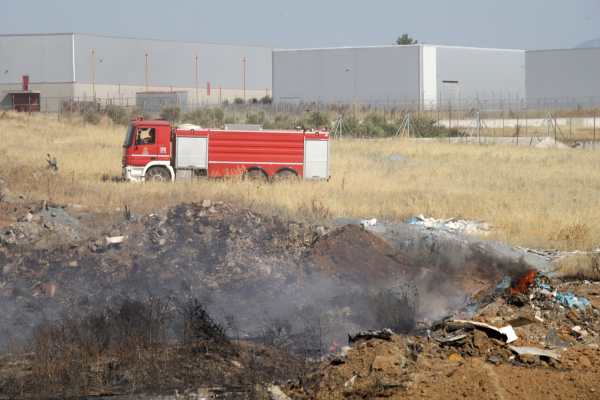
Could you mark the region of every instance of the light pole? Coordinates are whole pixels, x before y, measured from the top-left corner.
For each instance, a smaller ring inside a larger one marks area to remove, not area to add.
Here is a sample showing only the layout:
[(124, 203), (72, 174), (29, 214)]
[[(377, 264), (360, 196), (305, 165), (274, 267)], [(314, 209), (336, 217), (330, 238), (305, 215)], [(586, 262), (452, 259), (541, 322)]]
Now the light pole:
[(246, 102), (246, 88), (245, 71), (245, 67), (246, 57), (243, 57), (243, 65), (244, 83), (244, 102)]
[(146, 90), (148, 93), (148, 58), (149, 52), (147, 51), (145, 52), (146, 60)]
[(95, 103), (95, 93), (96, 95), (95, 88), (95, 48), (92, 48), (92, 66), (93, 84), (93, 91), (94, 105)]
[(198, 59), (199, 55), (197, 54), (195, 55), (196, 61), (196, 102), (198, 106)]

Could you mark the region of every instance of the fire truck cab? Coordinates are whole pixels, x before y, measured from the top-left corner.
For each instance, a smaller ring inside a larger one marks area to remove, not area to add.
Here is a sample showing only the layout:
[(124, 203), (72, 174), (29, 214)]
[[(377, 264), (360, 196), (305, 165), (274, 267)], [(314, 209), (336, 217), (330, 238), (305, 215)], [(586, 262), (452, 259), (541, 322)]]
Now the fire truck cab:
[(330, 179), (329, 170), (329, 153), (330, 135), (328, 131), (287, 130), (283, 131), (267, 130), (232, 130), (208, 129), (195, 125), (187, 124), (171, 127), (167, 121), (145, 121), (139, 117), (129, 125), (123, 146), (122, 175), (124, 179), (137, 182), (175, 180), (188, 181), (193, 176), (220, 177), (230, 177), (243, 176), (260, 179), (294, 178), (305, 179)]

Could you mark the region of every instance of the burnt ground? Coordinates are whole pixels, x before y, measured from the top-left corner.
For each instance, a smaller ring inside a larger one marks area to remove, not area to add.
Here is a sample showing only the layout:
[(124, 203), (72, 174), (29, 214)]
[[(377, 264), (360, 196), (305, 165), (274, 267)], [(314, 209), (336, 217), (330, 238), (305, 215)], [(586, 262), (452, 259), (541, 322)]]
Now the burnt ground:
[[(177, 297), (200, 300), (217, 320), (227, 322), (228, 335), (252, 346), (252, 342), (283, 351), (291, 351), (314, 361), (339, 347), (331, 343), (346, 345), (348, 332), (394, 326), (396, 333), (409, 333), (415, 328), (460, 309), (469, 302), (479, 301), (494, 289), (508, 271), (493, 260), (475, 256), (458, 266), (430, 263), (426, 254), (401, 254), (381, 238), (355, 225), (329, 230), (258, 214), (235, 204), (181, 204), (143, 216), (120, 212), (109, 214), (86, 209), (79, 206), (27, 201), (23, 198), (5, 195), (0, 202), (0, 266), (1, 270), (0, 299), (3, 340), (26, 338), (35, 327), (63, 316), (90, 313), (134, 299)], [(486, 362), (485, 354), (460, 352), (461, 361), (448, 360), (448, 351), (436, 352), (431, 339), (426, 339), (435, 363), (426, 355), (421, 357), (432, 365), (423, 368), (441, 379), (413, 381), (414, 386), (390, 394), (418, 393), (410, 388), (422, 388), (424, 396), (438, 385), (456, 385), (456, 390), (445, 397), (470, 393), (471, 375), (482, 371), (477, 362)], [(541, 339), (552, 327), (569, 329), (577, 323), (595, 325), (593, 320), (572, 321), (565, 317), (567, 310), (553, 306), (547, 317), (553, 324), (518, 327), (534, 346), (548, 346)], [(572, 379), (580, 358), (573, 356), (571, 363), (559, 364), (559, 368), (548, 365), (537, 376), (542, 377), (560, 372), (565, 379)], [(500, 374), (500, 382), (515, 372), (507, 356), (492, 370)], [(537, 309), (533, 306), (497, 310), (506, 320)], [(279, 365), (277, 379), (294, 378), (300, 372), (289, 365)], [(582, 369), (588, 374), (597, 372), (593, 342), (585, 343), (592, 367)], [(464, 370), (460, 381), (437, 370), (451, 367)], [(580, 283), (569, 283), (564, 286), (577, 295), (591, 292)], [(369, 347), (359, 364), (370, 370), (374, 354)], [(123, 243), (104, 246), (103, 237), (127, 236)], [(583, 342), (571, 336), (572, 348), (580, 348)], [(335, 394), (340, 380), (327, 383)], [(488, 376), (490, 384), (498, 385), (498, 381), (491, 372)], [(409, 370), (401, 367), (396, 373), (403, 377)], [(350, 379), (349, 371), (339, 379)], [(217, 375), (213, 385), (225, 384), (220, 382)], [(509, 392), (503, 392), (504, 398), (512, 398)], [(594, 306), (597, 299), (588, 295)]]

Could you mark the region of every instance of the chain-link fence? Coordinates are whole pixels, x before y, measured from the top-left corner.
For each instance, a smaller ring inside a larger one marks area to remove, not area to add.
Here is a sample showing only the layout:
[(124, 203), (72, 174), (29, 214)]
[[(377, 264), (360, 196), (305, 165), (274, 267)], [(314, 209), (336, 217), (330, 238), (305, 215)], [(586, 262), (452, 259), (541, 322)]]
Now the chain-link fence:
[(87, 120), (81, 117), (91, 110), (107, 123), (125, 123), (138, 114), (150, 118), (163, 118), (175, 123), (186, 122), (212, 128), (222, 128), (224, 124), (260, 124), (265, 129), (290, 129), (299, 125), (309, 129), (329, 127), (343, 119), (354, 137), (394, 137), (405, 116), (409, 113), (425, 136), (436, 137), (462, 136), (477, 115), (487, 129), (486, 135), (502, 137), (530, 137), (535, 135), (546, 120), (552, 119), (560, 131), (562, 138), (569, 141), (581, 139), (596, 140), (596, 118), (600, 104), (600, 96), (585, 98), (566, 98), (522, 99), (517, 95), (493, 100), (468, 97), (464, 99), (441, 99), (422, 101), (403, 99), (366, 102), (343, 103), (339, 100), (311, 102), (299, 102), (292, 99), (276, 102), (253, 99), (244, 102), (240, 99), (221, 103), (182, 101), (169, 96), (155, 98), (151, 101), (141, 101), (135, 98), (113, 97), (98, 98), (42, 97), (37, 105), (25, 104), (15, 104), (1, 109), (16, 109), (27, 112), (54, 113), (60, 120), (69, 121)]

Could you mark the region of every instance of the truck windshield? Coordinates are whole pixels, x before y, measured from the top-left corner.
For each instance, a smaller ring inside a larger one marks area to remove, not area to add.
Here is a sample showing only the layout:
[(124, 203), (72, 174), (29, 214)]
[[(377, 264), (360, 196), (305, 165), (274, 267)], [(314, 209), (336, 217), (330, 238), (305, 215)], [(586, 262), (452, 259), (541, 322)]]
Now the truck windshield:
[(134, 125), (132, 124), (130, 125), (129, 125), (124, 144), (123, 145), (124, 148), (128, 148), (132, 145), (134, 137), (135, 129)]

